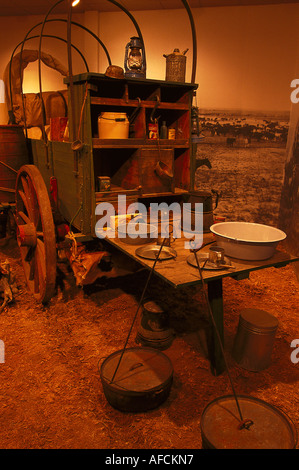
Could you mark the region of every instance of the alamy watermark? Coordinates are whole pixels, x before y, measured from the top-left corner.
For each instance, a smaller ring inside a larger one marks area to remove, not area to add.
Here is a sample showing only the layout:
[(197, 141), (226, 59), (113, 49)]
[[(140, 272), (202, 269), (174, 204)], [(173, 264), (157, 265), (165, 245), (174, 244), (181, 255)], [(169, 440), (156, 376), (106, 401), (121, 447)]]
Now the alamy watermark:
[(0, 363), (4, 363), (5, 361), (5, 346), (3, 340), (0, 340)]
[(292, 363), (297, 364), (299, 361), (299, 339), (293, 339), (291, 343), (291, 348), (295, 348), (292, 352), (290, 358), (292, 362)]
[(295, 90), (293, 90), (290, 96), (291, 101), (293, 104), (297, 104), (299, 101), (299, 79), (293, 79), (290, 86), (293, 88), (295, 88)]
[[(148, 233), (145, 229), (145, 224), (149, 224), (157, 234), (160, 226), (161, 237), (168, 237), (171, 231), (174, 238), (179, 238), (183, 237), (197, 245), (203, 243), (203, 203), (197, 203), (192, 206), (190, 202), (181, 204), (174, 202), (169, 205), (165, 202), (159, 203), (150, 203), (149, 210), (142, 202), (137, 202), (131, 203), (127, 208), (126, 195), (119, 195), (116, 215), (114, 204), (106, 202), (99, 203), (96, 207), (95, 214), (102, 217), (96, 222), (95, 231), (98, 238), (124, 238), (126, 237), (135, 238), (139, 237), (147, 239)], [(119, 229), (116, 234), (115, 225), (110, 222), (118, 215), (119, 220), (118, 227)], [(190, 242), (186, 241), (185, 246), (186, 249), (190, 248)]]

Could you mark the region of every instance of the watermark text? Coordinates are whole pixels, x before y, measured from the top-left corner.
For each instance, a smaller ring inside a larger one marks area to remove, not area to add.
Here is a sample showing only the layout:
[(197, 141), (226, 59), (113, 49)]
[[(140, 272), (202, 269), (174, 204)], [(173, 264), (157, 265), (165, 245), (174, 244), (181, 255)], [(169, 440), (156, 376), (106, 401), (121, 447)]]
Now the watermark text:
[[(126, 201), (126, 195), (118, 195), (117, 212), (113, 204), (106, 202), (99, 203), (96, 207), (95, 214), (100, 217), (95, 226), (95, 232), (98, 238), (123, 238), (127, 237), (134, 238), (147, 238), (149, 228), (154, 238), (157, 238), (158, 234), (162, 237), (167, 237), (171, 234), (175, 239), (183, 237), (197, 245), (201, 245), (203, 241), (203, 203), (196, 203), (192, 205), (188, 203), (179, 204), (178, 202), (174, 202), (169, 205), (165, 202), (157, 203), (150, 203), (149, 210), (142, 202), (134, 202), (127, 206)], [(190, 242), (186, 241), (185, 244), (186, 249), (190, 248)], [(116, 217), (118, 218), (117, 230), (114, 222)]]
[(290, 358), (292, 362), (292, 363), (297, 364), (299, 361), (299, 339), (294, 339), (291, 343), (291, 348), (295, 348), (292, 352)]

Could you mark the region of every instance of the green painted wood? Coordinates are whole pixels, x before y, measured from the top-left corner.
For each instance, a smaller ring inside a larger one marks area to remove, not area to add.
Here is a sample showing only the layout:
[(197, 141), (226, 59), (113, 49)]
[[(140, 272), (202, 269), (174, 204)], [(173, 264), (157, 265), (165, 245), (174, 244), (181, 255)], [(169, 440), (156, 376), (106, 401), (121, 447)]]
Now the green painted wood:
[(49, 190), (49, 185), (51, 176), (53, 176), (53, 159), (52, 146), (50, 142), (46, 145), (43, 140), (29, 139), (29, 143), (31, 147), (32, 156), (33, 164), (37, 166), (44, 180), (48, 190)]
[[(83, 201), (82, 189), (83, 185), (83, 169), (82, 156), (84, 153), (84, 147), (78, 154), (78, 176), (74, 171), (74, 152), (71, 148), (71, 143), (57, 142), (52, 142), (54, 172), (53, 176), (57, 178), (58, 191), (59, 209), (61, 213), (66, 219), (70, 223), (77, 212)], [(83, 225), (82, 210), (72, 224), (80, 231), (83, 229)]]
[(225, 369), (225, 361), (222, 354), (221, 346), (219, 340), (219, 339), (224, 347), (224, 343), (223, 302), (223, 292), (222, 279), (212, 280), (213, 281), (208, 282), (208, 294), (209, 302), (214, 321), (219, 334), (219, 338), (216, 331), (214, 325), (210, 319), (211, 327), (211, 334), (208, 340), (208, 344), (210, 359), (210, 363), (211, 371), (214, 375), (218, 375), (222, 373)]

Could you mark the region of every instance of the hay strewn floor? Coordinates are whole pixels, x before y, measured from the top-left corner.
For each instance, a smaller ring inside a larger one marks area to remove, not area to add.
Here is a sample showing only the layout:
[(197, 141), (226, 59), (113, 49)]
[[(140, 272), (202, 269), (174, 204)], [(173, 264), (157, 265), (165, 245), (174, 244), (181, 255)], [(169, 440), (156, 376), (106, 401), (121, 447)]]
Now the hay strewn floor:
[[(227, 373), (214, 377), (210, 372), (209, 363), (206, 358), (202, 332), (205, 325), (206, 308), (201, 291), (192, 291), (198, 302), (187, 303), (188, 292), (173, 292), (159, 280), (153, 278), (148, 293), (169, 306), (171, 325), (177, 333), (171, 348), (163, 352), (170, 357), (174, 368), (174, 381), (168, 400), (157, 409), (144, 413), (123, 413), (112, 408), (104, 398), (98, 368), (103, 358), (122, 348), (137, 307), (147, 274), (141, 272), (125, 278), (99, 283), (84, 290), (77, 288), (72, 274), (64, 263), (59, 265), (60, 288), (48, 308), (39, 306), (26, 291), (18, 250), (13, 240), (1, 248), (0, 261), (8, 258), (20, 289), (14, 303), (7, 306), (0, 316), (0, 338), (5, 342), (5, 363), (0, 365), (0, 449), (7, 449), (200, 449), (202, 445), (200, 427), (200, 419), (204, 408), (211, 400), (231, 392)], [(289, 415), (299, 430), (299, 364), (293, 364), (290, 359), (292, 339), (299, 338), (299, 292), (297, 279), (291, 266), (278, 269), (274, 268), (253, 272), (248, 280), (238, 281), (228, 278), (224, 278), (225, 347), (231, 374), (238, 394), (252, 395), (280, 408)], [(240, 368), (231, 357), (231, 350), (238, 322), (239, 310), (250, 306), (267, 310), (279, 319), (279, 327), (276, 337), (271, 366), (263, 372), (253, 373)], [(135, 346), (136, 324), (128, 345)]]

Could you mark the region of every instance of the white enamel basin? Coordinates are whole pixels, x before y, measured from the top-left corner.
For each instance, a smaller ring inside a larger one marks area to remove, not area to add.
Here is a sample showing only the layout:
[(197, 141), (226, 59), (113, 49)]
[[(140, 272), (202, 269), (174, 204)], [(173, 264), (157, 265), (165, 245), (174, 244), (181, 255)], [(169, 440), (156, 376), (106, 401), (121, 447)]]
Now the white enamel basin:
[(277, 244), (286, 238), (286, 234), (281, 230), (271, 226), (261, 224), (245, 222), (224, 222), (220, 223), (216, 223), (209, 228), (215, 236), (217, 244), (224, 249), (226, 255), (235, 258), (246, 260), (262, 260), (270, 258), (274, 254)]

